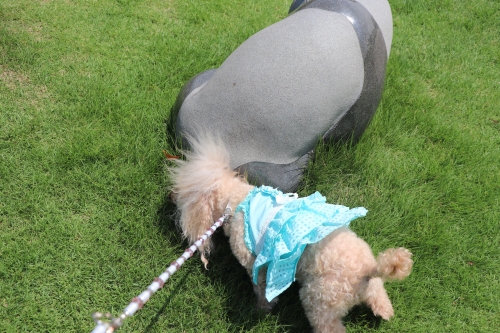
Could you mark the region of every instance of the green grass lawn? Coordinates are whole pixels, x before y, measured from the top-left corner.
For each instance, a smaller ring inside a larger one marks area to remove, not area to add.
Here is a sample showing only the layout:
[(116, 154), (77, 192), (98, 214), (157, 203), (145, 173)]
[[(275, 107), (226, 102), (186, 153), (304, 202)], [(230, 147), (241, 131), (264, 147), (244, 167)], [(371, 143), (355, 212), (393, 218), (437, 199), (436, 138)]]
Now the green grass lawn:
[[(91, 315), (95, 310), (117, 314), (186, 248), (173, 223), (174, 208), (165, 197), (169, 182), (163, 150), (175, 153), (168, 127), (170, 110), (183, 83), (200, 71), (219, 66), (238, 45), (255, 32), (285, 17), (291, 1), (189, 0), (0, 0), (0, 332), (90, 332), (94, 326)], [(496, 0), (390, 0), (394, 19), (394, 37), (383, 99), (374, 119), (357, 146), (352, 148), (321, 146), (306, 174), (301, 194), (319, 190), (332, 202), (368, 208), (368, 217), (354, 221), (351, 227), (371, 245), (375, 253), (392, 246), (406, 246), (414, 253), (415, 269), (407, 280), (386, 285), (397, 315), (388, 323), (375, 318), (366, 307), (356, 307), (344, 320), (349, 332), (500, 332), (500, 2)], [(310, 330), (297, 296), (297, 285), (285, 292), (273, 313), (261, 318), (254, 309), (255, 300), (249, 279), (233, 258), (224, 238), (219, 235), (209, 271), (204, 270), (198, 257), (190, 261), (118, 332), (305, 332)]]

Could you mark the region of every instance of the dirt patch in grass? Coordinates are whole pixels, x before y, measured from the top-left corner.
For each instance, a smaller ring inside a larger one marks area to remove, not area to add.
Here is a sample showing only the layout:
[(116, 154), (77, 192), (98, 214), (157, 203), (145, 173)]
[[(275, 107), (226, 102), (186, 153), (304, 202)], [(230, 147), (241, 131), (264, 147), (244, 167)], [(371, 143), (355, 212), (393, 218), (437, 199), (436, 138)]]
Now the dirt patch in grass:
[(18, 71), (13, 70), (4, 65), (0, 65), (0, 81), (12, 92), (16, 92), (20, 93), (21, 97), (18, 101), (23, 104), (27, 103), (32, 106), (36, 107), (40, 106), (40, 100), (46, 99), (50, 97), (49, 89), (44, 85), (37, 85), (33, 83), (29, 76), (25, 74)]
[(0, 79), (11, 91), (15, 91), (19, 86), (25, 86), (31, 83), (29, 77), (21, 73), (19, 73), (8, 68), (6, 66), (0, 65)]

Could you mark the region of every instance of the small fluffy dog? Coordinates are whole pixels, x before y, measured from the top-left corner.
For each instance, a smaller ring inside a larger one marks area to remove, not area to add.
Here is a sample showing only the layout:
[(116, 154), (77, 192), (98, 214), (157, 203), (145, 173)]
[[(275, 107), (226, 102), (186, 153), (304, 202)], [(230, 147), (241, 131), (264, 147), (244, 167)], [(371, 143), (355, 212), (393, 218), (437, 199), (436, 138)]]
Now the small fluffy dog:
[[(346, 227), (340, 227), (317, 242), (306, 246), (296, 266), (295, 278), (301, 285), (300, 298), (314, 332), (346, 332), (341, 320), (354, 305), (366, 302), (375, 314), (387, 320), (393, 316), (393, 308), (383, 284), (387, 280), (401, 280), (409, 275), (412, 267), (411, 253), (406, 248), (388, 249), (375, 258), (368, 244)], [(172, 197), (176, 204), (180, 215), (178, 222), (185, 237), (192, 243), (198, 238), (219, 218), (223, 215), (227, 205), (234, 213), (239, 204), (243, 202), (254, 187), (229, 167), (229, 154), (220, 140), (203, 133), (196, 139), (188, 138), (191, 150), (185, 153), (186, 160), (177, 160), (177, 165), (170, 169), (173, 178)], [(232, 251), (241, 264), (253, 278), (258, 308), (269, 312), (276, 303), (277, 297), (269, 301), (266, 297), (266, 269), (261, 269), (256, 276), (253, 269), (256, 258), (245, 242), (245, 217), (243, 211), (237, 211), (223, 227), (225, 233), (229, 238)], [(203, 263), (207, 264), (206, 256), (210, 253), (212, 245), (209, 238), (200, 250)]]

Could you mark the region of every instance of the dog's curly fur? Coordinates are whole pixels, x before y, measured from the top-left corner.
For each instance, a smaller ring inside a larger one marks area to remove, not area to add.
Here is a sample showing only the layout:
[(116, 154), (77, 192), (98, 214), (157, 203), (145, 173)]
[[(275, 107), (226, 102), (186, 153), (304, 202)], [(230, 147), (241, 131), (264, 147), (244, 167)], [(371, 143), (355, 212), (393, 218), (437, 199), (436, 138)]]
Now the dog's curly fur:
[[(362, 302), (367, 303), (375, 314), (387, 320), (393, 316), (393, 308), (383, 284), (387, 280), (401, 280), (409, 275), (412, 267), (411, 253), (405, 248), (389, 249), (374, 257), (369, 245), (348, 228), (343, 227), (336, 230), (319, 242), (307, 246), (298, 264), (296, 277), (301, 286), (300, 297), (307, 316), (315, 332), (346, 332), (341, 320), (353, 306)], [(176, 167), (170, 169), (173, 180), (172, 193), (180, 214), (179, 224), (185, 237), (192, 243), (201, 235), (224, 213), (227, 203), (234, 210), (253, 188), (243, 177), (232, 171), (229, 165), (229, 155), (221, 140), (202, 132), (198, 139), (188, 138), (191, 150), (185, 153), (186, 160), (178, 160)], [(240, 212), (233, 216), (230, 222), (224, 225), (224, 232), (229, 238), (232, 251), (243, 267), (247, 269), (250, 277), (255, 259), (247, 248), (244, 242), (244, 215)], [(260, 269), (258, 285), (253, 286), (258, 299), (257, 306), (261, 309), (270, 311), (277, 300), (267, 301), (265, 297), (265, 269)], [(210, 253), (212, 245), (209, 239), (200, 250), (203, 262), (207, 264), (206, 256)]]

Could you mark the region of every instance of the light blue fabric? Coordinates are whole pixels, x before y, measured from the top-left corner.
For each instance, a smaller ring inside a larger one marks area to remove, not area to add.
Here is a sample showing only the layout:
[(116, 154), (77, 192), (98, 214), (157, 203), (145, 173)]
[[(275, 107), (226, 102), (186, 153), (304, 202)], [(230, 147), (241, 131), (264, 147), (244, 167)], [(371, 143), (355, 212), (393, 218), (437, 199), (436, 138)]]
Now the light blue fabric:
[[(351, 209), (341, 205), (326, 204), (326, 199), (318, 191), (307, 197), (294, 200), (288, 199), (288, 195), (270, 187), (263, 186), (254, 188), (236, 210), (244, 212), (245, 226), (245, 243), (249, 249), (256, 257), (252, 273), (254, 282), (256, 285), (260, 268), (267, 266), (266, 289), (266, 298), (270, 301), (290, 286), (295, 279), (296, 267), (302, 253), (307, 245), (318, 242), (339, 227), (346, 226), (353, 220), (366, 215), (367, 209), (360, 207)], [(260, 230), (265, 226), (270, 214), (277, 210), (276, 214), (271, 219), (265, 231)], [(262, 235), (261, 246), (257, 245), (260, 235)], [(288, 202), (283, 205), (278, 204), (283, 201), (283, 197)]]
[(242, 210), (245, 216), (245, 225), (244, 240), (247, 247), (255, 257), (260, 252), (262, 245), (257, 243), (263, 243), (263, 235), (264, 234), (270, 221), (268, 219), (273, 216), (271, 214), (284, 206), (284, 204), (294, 199), (287, 194), (284, 194), (278, 190), (268, 186), (261, 186), (252, 190), (241, 204), (237, 207), (236, 212)]

